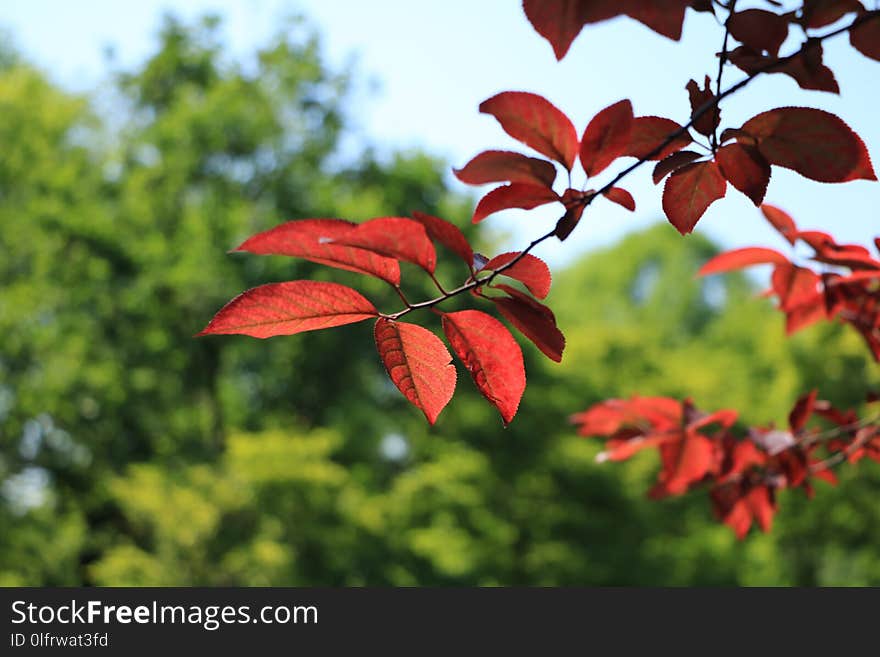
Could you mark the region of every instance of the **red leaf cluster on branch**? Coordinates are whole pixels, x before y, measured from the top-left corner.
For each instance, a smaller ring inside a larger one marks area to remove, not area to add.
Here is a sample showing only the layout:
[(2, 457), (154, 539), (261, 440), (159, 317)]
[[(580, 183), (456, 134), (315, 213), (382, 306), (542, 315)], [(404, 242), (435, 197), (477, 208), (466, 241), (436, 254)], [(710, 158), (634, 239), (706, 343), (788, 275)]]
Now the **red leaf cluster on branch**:
[[(818, 231), (800, 231), (789, 214), (776, 207), (764, 204), (761, 209), (767, 220), (791, 245), (804, 244), (813, 252), (809, 260), (823, 267), (820, 271), (797, 263), (779, 251), (760, 247), (741, 248), (723, 253), (706, 262), (699, 271), (700, 275), (716, 274), (759, 264), (773, 264), (771, 293), (778, 299), (779, 309), (786, 314), (786, 332), (791, 334), (816, 322), (835, 318), (854, 327), (864, 338), (876, 361), (880, 361), (880, 259), (872, 255), (868, 249), (859, 245), (837, 243), (830, 234)], [(875, 241), (875, 246), (880, 253), (880, 236)]]
[[(451, 355), (440, 338), (421, 326), (399, 321), (400, 317), (419, 308), (431, 308), (457, 293), (468, 290), (494, 304), (498, 312), (551, 359), (560, 361), (565, 343), (551, 310), (539, 301), (549, 294), (552, 276), (545, 262), (526, 252), (507, 252), (487, 260), (477, 256), (461, 230), (444, 219), (416, 211), (412, 217), (380, 217), (358, 224), (336, 219), (309, 219), (291, 221), (248, 238), (236, 251), (290, 256), (375, 277), (390, 284), (407, 306), (393, 314), (382, 313), (356, 290), (336, 283), (301, 280), (260, 286), (242, 293), (223, 307), (200, 334), (240, 334), (264, 338), (338, 326), (376, 317), (374, 336), (379, 355), (392, 382), (412, 404), (421, 410), (432, 425), (451, 398), (457, 381)], [(447, 340), (485, 398), (497, 408), (505, 425), (516, 415), (526, 384), (523, 356), (519, 346), (504, 324), (481, 310), (466, 310), (448, 313), (438, 311)], [(418, 304), (409, 304), (401, 288), (401, 261), (415, 264), (429, 275), (442, 294), (436, 299)], [(465, 282), (453, 292), (446, 292), (435, 277), (437, 254), (435, 244), (443, 246), (466, 263)], [(531, 294), (506, 284), (494, 282), (499, 275), (522, 283)]]
[[(571, 417), (579, 435), (605, 439), (605, 450), (596, 457), (599, 462), (626, 460), (644, 449), (655, 448), (659, 453), (661, 468), (655, 485), (648, 494), (655, 499), (680, 495), (698, 489), (708, 490), (716, 516), (731, 527), (739, 538), (743, 538), (754, 523), (767, 532), (778, 507), (777, 490), (799, 487), (812, 497), (812, 480), (819, 479), (836, 484), (832, 467), (846, 460), (856, 462), (866, 456), (880, 462), (880, 429), (876, 418), (861, 422), (853, 411), (842, 412), (826, 401), (816, 400), (816, 390), (798, 398), (790, 414), (788, 428), (762, 427), (735, 427), (739, 415), (731, 409), (707, 413), (696, 408), (691, 401), (662, 397), (638, 397), (603, 401)], [(813, 418), (824, 420), (824, 427), (806, 426)]]

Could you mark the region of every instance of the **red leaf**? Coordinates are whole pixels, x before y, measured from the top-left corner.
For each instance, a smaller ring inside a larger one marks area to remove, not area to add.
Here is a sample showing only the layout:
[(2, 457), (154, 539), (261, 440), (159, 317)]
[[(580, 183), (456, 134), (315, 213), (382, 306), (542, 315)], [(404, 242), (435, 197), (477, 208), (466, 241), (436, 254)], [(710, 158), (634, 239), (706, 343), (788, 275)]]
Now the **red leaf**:
[(477, 223), (494, 213), (502, 210), (514, 208), (531, 209), (549, 203), (560, 200), (558, 195), (550, 189), (546, 187), (521, 183), (513, 183), (495, 189), (484, 196), (479, 202), (476, 208), (472, 219), (473, 223)]
[(555, 228), (555, 234), (560, 241), (564, 241), (571, 233), (578, 224), (585, 209), (584, 203), (578, 203), (567, 207), (565, 214), (559, 220)]
[(545, 155), (557, 161), (570, 170), (576, 157), (579, 145), (576, 130), (568, 117), (542, 96), (526, 92), (502, 92), (483, 102), (479, 108), (480, 112), (493, 115), (509, 135)]
[(715, 162), (699, 162), (687, 165), (677, 170), (667, 179), (664, 189), (662, 205), (669, 220), (681, 234), (689, 234), (711, 204), (725, 195), (727, 183)]
[(505, 424), (509, 424), (515, 415), (526, 386), (526, 380), (522, 352), (517, 342), (501, 322), (487, 314), (475, 309), (443, 314), (442, 321), (444, 331), (451, 346), (470, 373), (481, 394), (498, 409)]
[(655, 0), (651, 2), (642, 2), (635, 0), (524, 0), (523, 5), (526, 15), (536, 31), (551, 43), (557, 59), (561, 60), (585, 24), (598, 22), (625, 14), (641, 22), (653, 30), (674, 40), (680, 39), (686, 8), (692, 4), (692, 0)]
[(755, 147), (738, 143), (732, 143), (721, 147), (716, 153), (715, 159), (723, 176), (737, 189), (744, 194), (758, 207), (763, 200), (771, 177), (771, 166)]
[[(526, 254), (512, 266), (503, 271), (502, 275), (518, 280), (524, 284), (536, 297), (543, 299), (548, 295), (552, 280), (549, 268), (544, 261), (530, 254)], [(509, 252), (493, 257), (482, 269), (496, 270), (502, 267), (521, 254), (519, 252)]]
[(358, 322), (379, 315), (373, 304), (353, 289), (336, 283), (301, 280), (259, 286), (246, 291), (229, 302), (215, 315), (206, 328), (197, 335), (218, 334), (243, 334), (258, 338), (266, 338), (279, 335), (288, 335)]
[(400, 217), (383, 217), (369, 220), (357, 225), (355, 229), (333, 240), (334, 244), (350, 246), (369, 250), (382, 255), (413, 263), (433, 274), (436, 264), (436, 252), (423, 225), (412, 219)]
[(767, 51), (775, 57), (788, 35), (789, 27), (788, 21), (782, 16), (762, 9), (749, 9), (731, 14), (728, 24), (731, 35), (737, 40), (756, 51)]
[(652, 497), (661, 497), (667, 495), (679, 495), (685, 492), (691, 484), (700, 481), (708, 474), (714, 463), (714, 443), (704, 436), (694, 432), (686, 432), (681, 439), (667, 442), (660, 446), (660, 452), (663, 465), (658, 484), (651, 492)]
[(580, 145), (580, 160), (587, 176), (594, 176), (607, 168), (615, 159), (622, 156), (630, 141), (632, 126), (634, 118), (632, 106), (630, 100), (622, 100), (600, 111), (590, 122), (585, 130)]
[(789, 415), (789, 423), (791, 431), (794, 433), (801, 431), (809, 418), (813, 413), (817, 395), (817, 390), (815, 389), (810, 392), (801, 396), (796, 403)]
[(785, 263), (777, 266), (772, 274), (771, 281), (773, 289), (780, 301), (780, 310), (789, 311), (809, 301), (822, 301), (817, 297), (820, 278), (816, 273), (809, 269), (789, 263)]
[(459, 228), (453, 224), (441, 218), (417, 211), (413, 211), (412, 217), (424, 227), (430, 239), (440, 243), (461, 257), (469, 267), (473, 267), (474, 257), (473, 251), (467, 239)]
[(788, 264), (788, 260), (783, 254), (772, 249), (757, 247), (749, 247), (729, 251), (715, 256), (703, 265), (698, 272), (698, 275), (703, 276), (734, 270), (758, 264)]
[(765, 56), (745, 46), (740, 46), (729, 53), (729, 60), (742, 70), (753, 75), (762, 72), (771, 74), (776, 73), (783, 73), (794, 79), (801, 88), (809, 90), (816, 90), (839, 93), (839, 88), (832, 70), (823, 64), (823, 51), (820, 42), (809, 42), (803, 52), (790, 59), (781, 60), (774, 56)]
[(703, 156), (699, 153), (691, 151), (679, 151), (669, 155), (657, 163), (653, 171), (652, 177), (655, 184), (658, 184), (665, 176), (687, 164)]
[[(709, 76), (705, 76), (704, 88), (700, 89), (696, 81), (692, 80), (686, 85), (692, 110), (692, 118), (696, 115), (697, 111), (715, 98), (715, 94), (711, 91), (711, 82)], [(720, 109), (716, 106), (700, 115), (698, 118), (694, 119), (693, 127), (702, 134), (708, 136), (712, 135), (720, 122)]]
[(763, 204), (760, 209), (767, 220), (790, 244), (794, 245), (798, 235), (798, 231), (795, 223), (789, 214), (779, 208), (769, 204)]
[(433, 425), (442, 410), (452, 397), (456, 383), (456, 369), (451, 363), (452, 358), (442, 341), (430, 331), (418, 325), (394, 321), (383, 317), (376, 322), (374, 333), (377, 348), (385, 369), (394, 384), (410, 402), (424, 413), (429, 423)]
[(603, 196), (611, 201), (620, 205), (630, 211), (635, 211), (636, 206), (632, 195), (625, 189), (617, 187), (611, 187), (608, 191), (603, 193)]
[(691, 5), (692, 0), (636, 0), (622, 3), (618, 0), (606, 0), (606, 4), (624, 6), (626, 14), (642, 23), (656, 32), (673, 40), (680, 40), (686, 8)]
[(641, 159), (660, 160), (692, 143), (690, 135), (685, 131), (674, 139), (667, 145), (663, 145), (671, 135), (681, 130), (682, 126), (672, 120), (653, 116), (634, 118), (629, 142), (623, 154)]
[(556, 177), (556, 169), (553, 164), (545, 160), (526, 156), (516, 152), (491, 150), (480, 153), (471, 160), (462, 168), (453, 170), (457, 178), (465, 183), (475, 185), (497, 182), (517, 182), (552, 187)]
[(564, 337), (557, 327), (555, 317), (549, 308), (516, 289), (499, 283), (495, 287), (507, 293), (509, 297), (495, 297), (491, 299), (496, 305), (500, 313), (528, 338), (547, 356), (556, 362), (560, 362), (565, 343)]
[(852, 46), (865, 56), (875, 60), (880, 61), (880, 16), (876, 16), (862, 24), (850, 32), (850, 42)]
[(867, 149), (861, 139), (837, 116), (816, 108), (786, 107), (768, 111), (755, 116), (743, 125), (742, 130), (756, 139), (758, 148), (770, 163), (792, 169), (804, 176), (822, 182), (842, 182), (858, 179), (876, 180)]
[(805, 0), (803, 4), (802, 19), (801, 24), (808, 29), (815, 29), (827, 26), (837, 21), (848, 13), (864, 11), (863, 5), (857, 0)]
[(305, 219), (285, 223), (251, 237), (234, 250), (263, 255), (279, 255), (301, 257), (310, 261), (346, 270), (372, 275), (395, 285), (400, 284), (400, 270), (397, 261), (374, 253), (370, 251), (328, 243), (328, 241), (342, 236), (355, 228), (357, 224), (339, 219)]

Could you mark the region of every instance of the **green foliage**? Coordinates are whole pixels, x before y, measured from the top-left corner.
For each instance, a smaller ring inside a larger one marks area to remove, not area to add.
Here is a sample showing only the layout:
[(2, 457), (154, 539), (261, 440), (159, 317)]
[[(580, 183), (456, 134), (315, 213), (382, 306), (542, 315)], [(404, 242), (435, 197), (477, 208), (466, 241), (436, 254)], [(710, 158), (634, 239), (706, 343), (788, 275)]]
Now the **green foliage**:
[[(855, 335), (827, 325), (785, 340), (779, 316), (742, 276), (695, 280), (696, 269), (716, 249), (701, 237), (682, 238), (665, 224), (593, 255), (558, 276), (549, 299), (569, 340), (562, 365), (549, 364), (530, 344), (525, 345), (529, 385), (518, 418), (506, 430), (460, 371), (460, 392), (432, 430), (386, 380), (365, 325), (263, 341), (239, 337), (192, 338), (233, 291), (270, 281), (310, 278), (345, 282), (355, 276), (288, 259), (224, 253), (248, 235), (287, 219), (325, 216), (363, 218), (425, 210), (466, 226), (469, 205), (446, 190), (442, 163), (421, 153), (363, 154), (346, 164), (338, 145), (346, 129), (347, 77), (326, 69), (317, 39), (296, 29), (266, 46), (249, 67), (225, 60), (214, 19), (189, 26), (167, 19), (155, 54), (137, 70), (119, 77), (113, 121), (91, 109), (90, 99), (64, 93), (10, 53), (0, 57), (0, 346), (0, 584), (210, 585), (685, 584), (880, 583), (880, 561), (870, 547), (879, 518), (870, 493), (880, 482), (876, 468), (860, 465), (837, 490), (823, 487), (811, 505), (785, 500), (775, 533), (737, 543), (728, 529), (712, 522), (702, 496), (659, 503), (643, 499), (656, 465), (648, 454), (624, 465), (594, 463), (597, 443), (575, 437), (565, 416), (603, 398), (634, 394), (691, 395), (702, 408), (736, 407), (751, 422), (781, 421), (799, 390), (812, 384), (839, 404), (854, 403), (874, 374)], [(399, 304), (378, 282), (359, 285), (383, 308)]]

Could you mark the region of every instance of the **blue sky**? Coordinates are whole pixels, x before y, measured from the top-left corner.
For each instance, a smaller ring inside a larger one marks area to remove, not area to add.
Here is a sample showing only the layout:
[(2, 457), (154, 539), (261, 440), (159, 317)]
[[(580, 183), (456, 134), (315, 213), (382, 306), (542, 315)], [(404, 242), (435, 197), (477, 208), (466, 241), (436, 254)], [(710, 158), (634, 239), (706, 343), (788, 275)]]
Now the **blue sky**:
[[(329, 62), (339, 68), (353, 61), (360, 81), (355, 119), (360, 139), (386, 149), (420, 147), (460, 166), (479, 151), (490, 148), (519, 148), (490, 117), (477, 113), (478, 103), (501, 90), (529, 90), (544, 95), (571, 116), (580, 132), (595, 112), (622, 98), (631, 98), (637, 114), (656, 114), (684, 122), (689, 112), (685, 83), (713, 72), (722, 34), (711, 16), (689, 12), (682, 42), (675, 43), (626, 18), (586, 28), (561, 64), (556, 62), (548, 44), (530, 29), (517, 0), (446, 0), (441, 3), (398, 0), (305, 0), (295, 3), (278, 0), (190, 0), (186, 2), (82, 0), (75, 3), (56, 0), (5, 1), (0, 21), (21, 51), (65, 87), (84, 91), (98, 86), (106, 69), (101, 53), (108, 44), (114, 47), (119, 64), (134, 65), (150, 53), (161, 14), (167, 10), (189, 18), (209, 10), (223, 15), (231, 56), (244, 57), (276, 31), (289, 13), (302, 12), (321, 33)], [(816, 106), (838, 114), (863, 137), (876, 161), (880, 156), (880, 65), (854, 52), (844, 36), (826, 45), (826, 62), (836, 73), (842, 96), (800, 90), (787, 76), (763, 76), (724, 105), (723, 124), (737, 126), (758, 112), (781, 105)], [(880, 232), (880, 184), (860, 181), (834, 185), (819, 184), (775, 167), (766, 200), (789, 210), (802, 226), (826, 230), (844, 241), (866, 243)], [(634, 215), (607, 203), (596, 203), (569, 241), (543, 245), (539, 255), (561, 264), (588, 248), (612, 242), (629, 230), (643, 227), (661, 218), (660, 189), (651, 183), (649, 166), (624, 181), (639, 203)], [(752, 204), (730, 187), (726, 198), (713, 206), (696, 228), (729, 247), (757, 244), (783, 247), (783, 242), (768, 228)], [(511, 213), (488, 218), (492, 228), (510, 235), (512, 247), (546, 231), (559, 214), (555, 210)], [(726, 74), (731, 82), (743, 76), (732, 68)], [(470, 190), (450, 177), (451, 184)]]

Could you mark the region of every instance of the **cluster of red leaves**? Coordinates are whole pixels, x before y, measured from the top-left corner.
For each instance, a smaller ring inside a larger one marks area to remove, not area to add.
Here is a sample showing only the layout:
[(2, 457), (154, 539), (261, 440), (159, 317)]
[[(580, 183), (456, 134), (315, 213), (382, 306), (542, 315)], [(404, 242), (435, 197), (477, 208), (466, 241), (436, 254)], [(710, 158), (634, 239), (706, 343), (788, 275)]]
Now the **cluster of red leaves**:
[[(804, 244), (813, 252), (809, 259), (823, 266), (822, 271), (797, 264), (784, 254), (774, 249), (755, 247), (737, 249), (720, 254), (706, 263), (698, 272), (702, 275), (716, 274), (758, 264), (770, 264), (774, 266), (769, 293), (777, 297), (780, 310), (786, 314), (786, 332), (791, 334), (816, 322), (835, 318), (854, 327), (864, 338), (875, 359), (880, 361), (880, 260), (861, 245), (837, 243), (832, 236), (824, 232), (798, 229), (793, 219), (780, 208), (764, 204), (761, 209), (767, 220), (791, 245)], [(875, 246), (880, 252), (880, 236), (875, 241)]]
[[(715, 13), (712, 0), (523, 0), (523, 8), (534, 29), (550, 43), (557, 58), (562, 59), (584, 26), (622, 16), (633, 18), (660, 34), (674, 40), (680, 39), (687, 8), (702, 12)], [(750, 8), (731, 14), (728, 23), (730, 34), (743, 45), (731, 54), (731, 61), (747, 72), (764, 67), (773, 62), (788, 34), (792, 23), (806, 32), (827, 27), (847, 15), (862, 16), (869, 13), (860, 0), (805, 0), (797, 10), (779, 13), (780, 2), (767, 1), (768, 9)], [(804, 88), (837, 92), (837, 85), (830, 70), (822, 64), (822, 53), (820, 47), (774, 71), (789, 74)], [(850, 34), (851, 44), (865, 56), (880, 61), (880, 19), (866, 22)]]
[[(661, 466), (656, 483), (648, 495), (655, 499), (684, 494), (698, 488), (708, 489), (716, 516), (731, 527), (739, 538), (743, 538), (754, 523), (767, 532), (777, 509), (776, 491), (787, 488), (801, 488), (812, 497), (812, 480), (821, 479), (833, 484), (837, 481), (829, 468), (845, 460), (855, 462), (866, 456), (880, 462), (880, 426), (872, 422), (861, 422), (854, 411), (841, 412), (828, 402), (816, 399), (816, 390), (799, 398), (791, 411), (787, 430), (768, 427), (735, 428), (737, 413), (730, 409), (709, 414), (696, 409), (691, 401), (660, 397), (639, 397), (605, 400), (572, 417), (580, 435), (602, 437), (605, 441), (605, 450), (598, 455), (597, 461), (622, 461), (647, 448), (658, 448)], [(825, 420), (826, 428), (806, 427), (813, 416)], [(816, 458), (819, 450), (823, 451), (823, 460)]]
[[(549, 294), (551, 277), (547, 264), (529, 253), (503, 253), (489, 260), (474, 252), (465, 236), (453, 223), (418, 211), (411, 217), (381, 217), (357, 224), (338, 219), (306, 219), (288, 222), (249, 238), (235, 250), (257, 254), (290, 256), (382, 279), (402, 295), (400, 262), (412, 263), (434, 277), (437, 258), (435, 243), (443, 246), (463, 260), (468, 270), (464, 288), (493, 303), (498, 312), (553, 360), (560, 361), (565, 343), (551, 310), (539, 301)], [(407, 303), (407, 309), (391, 315), (380, 313), (372, 302), (352, 288), (332, 282), (301, 280), (263, 285), (243, 292), (223, 307), (200, 334), (242, 334), (259, 338), (287, 335), (376, 319), (374, 335), (379, 355), (394, 385), (433, 423), (452, 396), (457, 382), (451, 355), (440, 338), (421, 326), (396, 320), (415, 307)], [(505, 424), (515, 416), (526, 384), (522, 352), (515, 339), (499, 320), (479, 309), (440, 313), (444, 335), (485, 398), (497, 408)], [(530, 293), (494, 280), (497, 274), (521, 282)], [(436, 302), (451, 296), (446, 292)]]
[[(498, 94), (480, 104), (480, 111), (493, 115), (508, 134), (550, 159), (534, 158), (518, 152), (494, 150), (481, 152), (455, 173), (462, 182), (470, 184), (506, 183), (487, 193), (478, 203), (472, 218), (475, 223), (498, 211), (514, 208), (529, 209), (558, 201), (566, 208), (554, 232), (563, 241), (577, 224), (587, 206), (598, 194), (633, 211), (636, 203), (629, 192), (610, 183), (599, 190), (567, 188), (561, 195), (552, 189), (558, 175), (554, 161), (570, 174), (577, 159), (589, 179), (601, 173), (619, 158), (631, 156), (641, 161), (658, 160), (653, 173), (655, 185), (666, 179), (663, 194), (663, 209), (669, 220), (682, 234), (690, 233), (711, 204), (725, 196), (728, 182), (758, 206), (762, 203), (770, 181), (772, 165), (783, 166), (819, 182), (843, 182), (859, 179), (877, 179), (864, 143), (840, 118), (820, 109), (788, 106), (764, 112), (746, 121), (740, 128), (728, 128), (721, 133), (720, 147), (706, 155), (686, 148), (695, 140), (686, 128), (669, 119), (653, 116), (635, 117), (630, 100), (622, 100), (602, 110), (590, 121), (579, 140), (573, 122), (547, 99), (533, 93), (508, 91)], [(692, 80), (687, 87), (692, 109), (692, 128), (705, 136), (715, 136), (721, 113), (708, 111), (716, 101), (707, 77), (702, 89)]]

